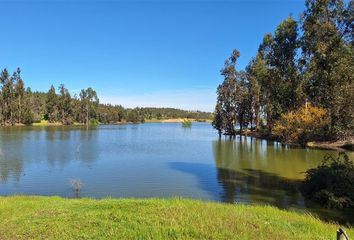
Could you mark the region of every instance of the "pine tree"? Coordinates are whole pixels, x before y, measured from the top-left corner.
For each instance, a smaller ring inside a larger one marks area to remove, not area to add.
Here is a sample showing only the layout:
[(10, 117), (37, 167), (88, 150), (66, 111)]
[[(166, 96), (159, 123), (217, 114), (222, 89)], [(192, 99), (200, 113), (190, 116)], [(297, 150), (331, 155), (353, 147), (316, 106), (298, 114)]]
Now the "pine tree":
[(20, 75), (21, 71), (19, 67), (16, 72), (14, 74), (14, 80), (15, 84), (14, 89), (15, 93), (14, 93), (16, 101), (15, 104), (16, 113), (17, 119), (17, 123), (23, 123), (23, 107), (25, 94), (25, 90), (24, 83)]
[(54, 122), (58, 120), (58, 110), (57, 101), (58, 97), (56, 94), (55, 89), (53, 85), (52, 84), (49, 90), (46, 95), (46, 109), (45, 118), (50, 122)]
[(61, 117), (61, 120), (62, 124), (66, 125), (71, 124), (71, 115), (72, 111), (71, 98), (69, 91), (65, 88), (64, 84), (61, 84), (59, 87), (58, 106), (58, 111)]

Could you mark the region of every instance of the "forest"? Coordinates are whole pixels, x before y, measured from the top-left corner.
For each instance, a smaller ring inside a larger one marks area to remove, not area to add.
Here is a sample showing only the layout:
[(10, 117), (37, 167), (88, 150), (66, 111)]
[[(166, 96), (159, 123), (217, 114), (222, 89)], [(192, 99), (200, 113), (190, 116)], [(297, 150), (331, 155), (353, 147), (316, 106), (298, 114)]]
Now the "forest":
[(309, 141), (323, 141), (341, 139), (352, 139), (354, 132), (354, 43), (353, 39), (354, 15), (354, 1), (345, 2), (341, 0), (307, 0), (305, 9), (298, 21), (291, 15), (278, 25), (274, 33), (265, 34), (256, 54), (244, 70), (237, 70), (236, 65), (241, 53), (236, 49), (226, 61), (221, 71), (224, 81), (217, 88), (217, 100), (213, 125), (218, 130), (219, 134), (231, 135), (247, 132), (249, 128), (253, 131), (272, 136), (284, 142), (305, 143)]
[(30, 87), (25, 88), (25, 84), (21, 76), (21, 70), (18, 68), (11, 76), (6, 68), (1, 72), (0, 79), (0, 125), (6, 126), (9, 125), (26, 125), (45, 120), (51, 123), (59, 123), (65, 125), (70, 125), (75, 123), (86, 124), (112, 124), (124, 122), (129, 122), (136, 123), (143, 122), (147, 119), (189, 118), (199, 120), (211, 119), (211, 113), (196, 111), (188, 111), (171, 108), (132, 108), (134, 109), (125, 108), (120, 105), (105, 104), (100, 103), (96, 92), (93, 88), (82, 89), (78, 96), (76, 95), (71, 96), (69, 91), (62, 83), (57, 89), (53, 86), (46, 92), (32, 91)]

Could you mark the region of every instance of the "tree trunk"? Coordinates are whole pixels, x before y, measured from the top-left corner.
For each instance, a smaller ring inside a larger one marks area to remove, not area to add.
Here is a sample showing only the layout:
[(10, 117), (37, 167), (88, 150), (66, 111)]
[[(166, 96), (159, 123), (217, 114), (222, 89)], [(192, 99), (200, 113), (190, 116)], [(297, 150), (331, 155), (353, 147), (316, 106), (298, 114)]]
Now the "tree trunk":
[(272, 108), (271, 104), (268, 105), (267, 116), (267, 127), (270, 131), (272, 128)]
[[(253, 124), (253, 117), (252, 115), (250, 121), (251, 130), (252, 132)], [(248, 124), (246, 129), (248, 130)]]
[(65, 112), (63, 108), (62, 111), (62, 124), (65, 124)]
[(5, 107), (5, 103), (3, 100), (2, 105), (3, 108), (1, 110), (1, 121), (2, 125), (5, 125), (5, 110), (4, 112)]
[(255, 131), (258, 131), (259, 125), (259, 107), (257, 106), (255, 110)]
[(21, 97), (19, 97), (19, 104), (18, 102), (19, 106), (19, 111), (18, 115), (19, 113), (18, 119), (18, 123), (21, 123), (22, 122), (21, 115), (22, 115), (21, 110), (22, 112), (21, 105)]

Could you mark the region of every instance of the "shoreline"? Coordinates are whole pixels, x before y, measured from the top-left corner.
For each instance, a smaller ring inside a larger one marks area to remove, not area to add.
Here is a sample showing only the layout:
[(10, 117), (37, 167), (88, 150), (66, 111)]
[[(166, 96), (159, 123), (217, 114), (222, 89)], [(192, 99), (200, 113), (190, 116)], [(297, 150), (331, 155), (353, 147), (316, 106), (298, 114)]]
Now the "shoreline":
[[(354, 151), (354, 139), (348, 140), (343, 140), (325, 141), (321, 142), (317, 141), (312, 141), (308, 142), (305, 146), (300, 144), (294, 143), (283, 143), (271, 135), (267, 135), (263, 134), (258, 131), (251, 131), (247, 130), (246, 132), (239, 133), (235, 135), (251, 137), (258, 139), (280, 142), (282, 144), (295, 147), (303, 147), (313, 149), (331, 150), (338, 151)], [(33, 123), (29, 125), (21, 124), (8, 125), (4, 126), (0, 126), (1, 127), (49, 127), (60, 126), (64, 127), (81, 126), (87, 126), (83, 123), (74, 123), (69, 125), (65, 125), (59, 122), (51, 123), (47, 121), (41, 121), (43, 122)], [(146, 119), (144, 123), (182, 123), (186, 118), (172, 118), (170, 119)], [(108, 123), (102, 124), (102, 123), (95, 125), (89, 125), (89, 127), (103, 125), (113, 125), (136, 124), (140, 124), (142, 123), (124, 122), (118, 122), (116, 123)], [(202, 119), (198, 120), (194, 119), (187, 119), (195, 123), (199, 122), (204, 123), (211, 123), (212, 121), (208, 119)]]
[[(8, 125), (0, 126), (1, 127), (24, 127), (28, 126), (35, 127), (56, 126), (86, 126), (86, 124), (84, 123), (76, 123), (66, 125), (61, 123), (62, 122), (49, 122), (45, 120), (44, 120), (40, 122), (35, 122), (31, 124), (19, 124), (17, 123), (13, 125)], [(170, 118), (168, 119), (144, 119), (146, 120), (142, 123), (181, 123), (186, 119), (190, 120), (191, 122), (195, 122), (195, 123), (199, 122), (206, 123), (210, 123), (213, 121), (209, 119), (205, 119), (179, 118)], [(96, 125), (90, 125), (88, 126), (107, 125), (111, 125), (132, 124), (139, 124), (142, 122), (133, 123), (135, 122), (129, 122), (123, 121), (125, 122), (107, 123), (100, 123)]]
[(269, 136), (262, 134), (258, 131), (247, 131), (245, 134), (245, 132), (238, 134), (238, 135), (251, 137), (259, 139), (263, 139), (263, 140), (280, 142), (280, 143), (285, 145), (297, 147), (302, 147), (314, 149), (328, 150), (341, 151), (354, 151), (354, 140), (347, 140), (349, 141), (344, 140), (324, 141), (323, 142), (315, 141), (308, 142), (305, 146), (295, 143), (282, 143), (283, 142), (277, 140), (274, 136), (271, 135)]

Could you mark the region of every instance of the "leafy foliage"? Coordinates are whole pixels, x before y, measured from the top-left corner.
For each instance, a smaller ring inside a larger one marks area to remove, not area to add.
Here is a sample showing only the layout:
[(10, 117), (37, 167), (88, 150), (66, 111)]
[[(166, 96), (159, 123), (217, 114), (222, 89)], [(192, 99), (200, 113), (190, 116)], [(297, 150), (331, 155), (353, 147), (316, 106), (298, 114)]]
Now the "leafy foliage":
[[(302, 60), (305, 68), (304, 77), (304, 89), (310, 102), (318, 106), (328, 109), (331, 118), (330, 126), (333, 134), (340, 136), (353, 134), (353, 127), (354, 121), (352, 108), (348, 108), (345, 100), (353, 99), (354, 69), (353, 64), (354, 60), (353, 37), (353, 1), (350, 1), (346, 7), (342, 0), (306, 0), (306, 9), (301, 20), (303, 32), (302, 41)], [(342, 117), (346, 120), (341, 121)]]
[(87, 125), (89, 124), (91, 119), (96, 119), (96, 112), (99, 102), (96, 91), (95, 92), (92, 88), (89, 88), (81, 90), (80, 95), (80, 108), (82, 113), (81, 117), (84, 118)]
[[(354, 98), (354, 43), (353, 39), (354, 13), (354, 1), (352, 0), (346, 3), (342, 0), (306, 0), (306, 7), (299, 21), (290, 16), (279, 24), (274, 33), (266, 33), (259, 47), (256, 57), (251, 60), (244, 73), (235, 69), (236, 61), (240, 54), (236, 50), (227, 61), (221, 73), (224, 77), (224, 81), (218, 88), (217, 92), (218, 96), (215, 110), (213, 126), (221, 133), (232, 135), (236, 133), (234, 129), (237, 124), (242, 128), (246, 128), (250, 125), (252, 129), (259, 130), (259, 124), (263, 121), (270, 132), (280, 136), (285, 141), (300, 141), (317, 140), (321, 135), (323, 140), (330, 138), (345, 139), (354, 137), (354, 106), (352, 102)], [(304, 106), (308, 101), (317, 110), (310, 115), (303, 111)], [(320, 108), (326, 112), (325, 119), (321, 119), (318, 127), (305, 121), (315, 122), (321, 118)], [(317, 132), (324, 128), (323, 124), (326, 124), (325, 131)]]
[(326, 157), (321, 165), (313, 169), (309, 169), (306, 173), (306, 177), (301, 187), (302, 194), (307, 198), (329, 208), (350, 208), (354, 207), (354, 164), (345, 153), (340, 153), (336, 159), (330, 155)]
[(143, 117), (140, 113), (140, 109), (138, 108), (134, 108), (136, 109), (132, 109), (128, 111), (127, 116), (127, 120), (128, 122), (137, 123), (144, 122), (144, 118)]
[(83, 123), (90, 125), (96, 125), (100, 123), (112, 124), (122, 122), (129, 122), (138, 123), (143, 122), (147, 119), (190, 118), (198, 120), (212, 119), (212, 114), (207, 112), (195, 111), (188, 111), (171, 108), (143, 108), (125, 109), (120, 105), (104, 104), (100, 104), (98, 96), (95, 90), (91, 88), (82, 89), (78, 98), (75, 94), (73, 97), (63, 84), (59, 85), (58, 94), (53, 84), (46, 93), (40, 92), (34, 92), (29, 88), (25, 89), (25, 84), (21, 77), (21, 72), (18, 68), (11, 77), (6, 68), (0, 73), (0, 125), (29, 124), (44, 120), (50, 123), (61, 123), (65, 125), (73, 124), (74, 122)]
[(234, 51), (230, 57), (225, 63), (224, 67), (221, 71), (221, 73), (224, 77), (224, 82), (218, 87), (217, 92), (218, 95), (217, 100), (217, 104), (215, 110), (215, 117), (213, 122), (213, 126), (219, 131), (219, 134), (223, 133), (227, 135), (234, 135), (236, 131), (235, 127), (238, 123), (242, 131), (243, 126), (247, 126), (250, 118), (248, 109), (251, 108), (251, 104), (247, 78), (246, 73), (242, 71), (240, 72), (236, 71), (236, 62), (240, 55), (238, 51), (234, 49)]
[(305, 143), (309, 140), (323, 139), (327, 131), (327, 127), (329, 123), (329, 119), (327, 111), (323, 108), (315, 107), (310, 104), (306, 104), (305, 106), (295, 111), (291, 111), (287, 113), (282, 114), (281, 118), (275, 125), (272, 133), (284, 142), (293, 142)]

